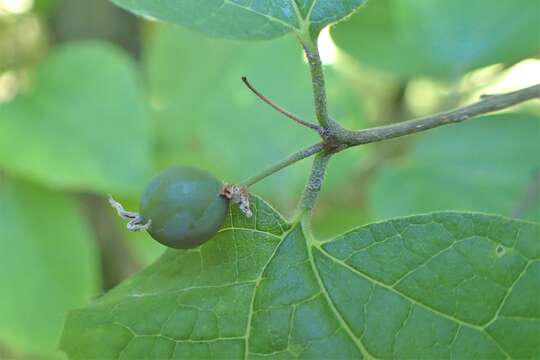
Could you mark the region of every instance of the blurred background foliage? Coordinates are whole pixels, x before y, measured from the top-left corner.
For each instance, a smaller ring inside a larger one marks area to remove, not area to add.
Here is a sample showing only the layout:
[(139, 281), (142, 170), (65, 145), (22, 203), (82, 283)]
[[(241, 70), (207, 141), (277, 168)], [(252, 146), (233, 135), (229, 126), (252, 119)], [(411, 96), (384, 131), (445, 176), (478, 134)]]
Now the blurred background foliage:
[[(85, 304), (159, 256), (163, 249), (144, 234), (130, 234), (106, 203), (106, 194), (113, 194), (130, 208), (136, 210), (140, 191), (151, 176), (172, 163), (202, 166), (226, 181), (237, 182), (304, 145), (312, 144), (316, 138), (264, 105), (243, 87), (239, 77), (246, 75), (266, 95), (304, 118), (313, 118), (309, 74), (299, 46), (293, 36), (261, 43), (215, 40), (187, 30), (136, 19), (104, 0), (0, 0), (0, 290), (0, 358), (62, 358), (56, 347), (66, 310)], [(381, 125), (448, 109), (468, 102), (482, 94), (509, 91), (540, 82), (540, 2), (536, 0), (454, 0), (371, 0), (354, 17), (322, 33), (320, 45), (327, 72), (330, 107), (333, 116), (351, 128)], [(419, 135), (371, 145), (339, 154), (332, 163), (314, 222), (316, 235), (324, 239), (358, 225), (390, 217), (445, 209), (483, 211), (540, 221), (540, 104), (529, 103), (503, 113)], [(305, 161), (264, 181), (253, 189), (285, 214), (290, 216), (308, 174), (309, 161)]]

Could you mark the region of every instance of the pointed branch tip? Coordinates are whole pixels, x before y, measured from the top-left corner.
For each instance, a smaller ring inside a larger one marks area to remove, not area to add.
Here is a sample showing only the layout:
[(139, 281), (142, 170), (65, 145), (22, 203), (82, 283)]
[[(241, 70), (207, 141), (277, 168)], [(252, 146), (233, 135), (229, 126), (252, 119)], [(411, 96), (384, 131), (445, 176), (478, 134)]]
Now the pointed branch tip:
[(271, 100), (264, 95), (253, 86), (249, 81), (246, 76), (242, 76), (241, 78), (244, 83), (248, 88), (251, 91), (260, 99), (269, 105), (277, 111), (299, 124), (305, 127), (315, 130), (320, 134), (322, 134), (323, 130), (320, 126), (310, 122), (302, 119), (288, 111)]

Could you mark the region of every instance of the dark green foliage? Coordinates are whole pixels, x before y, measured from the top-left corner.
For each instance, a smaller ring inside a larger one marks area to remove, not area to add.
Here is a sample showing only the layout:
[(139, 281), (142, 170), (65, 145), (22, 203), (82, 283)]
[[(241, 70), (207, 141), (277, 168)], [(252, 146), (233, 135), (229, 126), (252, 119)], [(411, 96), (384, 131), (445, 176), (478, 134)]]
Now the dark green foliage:
[[(540, 326), (540, 231), (538, 225), (486, 213), (540, 220), (538, 101), (533, 101), (507, 112), (420, 134), (343, 151), (332, 158), (313, 219), (294, 217), (288, 221), (255, 194), (259, 194), (290, 216), (306, 182), (310, 161), (303, 161), (251, 187), (253, 217), (247, 218), (219, 194), (223, 179), (236, 183), (321, 138), (283, 118), (246, 89), (239, 80), (245, 75), (268, 98), (305, 120), (317, 122), (308, 64), (298, 40), (313, 49), (319, 29), (336, 24), (319, 36), (329, 115), (347, 129), (365, 129), (437, 113), (473, 102), (482, 94), (494, 95), (533, 85), (538, 69), (540, 18), (537, 0), (112, 0), (131, 13), (122, 13), (132, 26), (127, 26), (109, 0), (54, 0), (16, 1), (0, 0), (0, 335), (0, 359), (127, 359), (457, 359), (538, 359)], [(104, 194), (113, 194), (129, 209), (135, 209), (154, 169), (166, 169), (174, 163), (209, 169), (216, 178), (198, 170), (175, 167), (158, 177), (142, 197), (141, 212), (153, 224), (149, 232), (126, 232), (124, 222), (107, 206)], [(101, 41), (76, 41), (82, 8), (91, 10), (84, 21), (101, 30), (84, 35)], [(131, 12), (159, 19), (159, 26), (132, 16)], [(109, 290), (127, 276), (129, 280)]]
[(325, 242), (315, 240), (303, 223), (286, 223), (280, 215), (257, 197), (252, 197), (254, 217), (247, 219), (234, 207), (215, 239), (194, 250), (186, 251), (168, 250), (158, 261), (90, 305), (70, 312), (60, 346), (71, 359), (88, 359), (102, 356), (121, 359), (145, 358), (186, 359), (371, 359), (533, 359), (540, 350), (538, 343), (533, 340), (539, 330), (539, 300), (540, 262), (539, 225), (483, 214), (448, 212), (400, 218), (360, 227)]
[(170, 0), (166, 1), (142, 0), (111, 0), (116, 4), (138, 15), (185, 26), (205, 33), (212, 36), (248, 40), (273, 38), (289, 33), (303, 33), (307, 32), (316, 33), (325, 26), (338, 21), (347, 16), (363, 4), (364, 0), (290, 0), (266, 1), (226, 0), (222, 1), (210, 0)]

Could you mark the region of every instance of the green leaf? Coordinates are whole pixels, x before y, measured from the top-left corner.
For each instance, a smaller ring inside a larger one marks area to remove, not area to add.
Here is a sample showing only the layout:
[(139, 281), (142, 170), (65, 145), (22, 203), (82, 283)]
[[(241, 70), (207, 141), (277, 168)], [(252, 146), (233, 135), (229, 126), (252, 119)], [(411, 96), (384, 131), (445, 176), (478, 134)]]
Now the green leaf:
[(356, 10), (366, 0), (281, 0), (261, 1), (239, 0), (173, 0), (165, 1), (143, 0), (111, 0), (116, 4), (138, 15), (185, 26), (205, 33), (211, 36), (239, 39), (269, 39), (293, 32), (303, 34), (309, 31), (312, 35), (317, 33), (325, 26), (340, 20)]
[(33, 10), (34, 11), (40, 14), (48, 15), (49, 14), (59, 5), (60, 1), (61, 0), (40, 0), (33, 4), (34, 5)]
[(139, 87), (134, 65), (128, 57), (117, 49), (103, 43), (89, 42), (68, 45), (53, 51), (39, 67), (32, 89), (9, 103), (0, 105), (0, 166), (9, 172), (24, 176), (52, 186), (78, 190), (86, 190), (115, 193), (135, 193), (145, 183), (150, 165), (150, 137), (144, 97)]
[(391, 358), (531, 358), (540, 351), (536, 337), (540, 328), (540, 307), (537, 284), (540, 279), (540, 246), (538, 225), (487, 215), (449, 212), (403, 218), (361, 227), (325, 243), (314, 241), (306, 224), (296, 223), (289, 225), (273, 210), (258, 198), (254, 198), (254, 217), (246, 220), (233, 207), (230, 218), (215, 238), (199, 248), (187, 251), (168, 250), (157, 262), (85, 308), (72, 311), (67, 318), (61, 346), (71, 359), (106, 358), (251, 358), (359, 359), (364, 357)]
[(361, 62), (370, 66), (388, 71), (403, 77), (413, 77), (419, 75), (426, 75), (438, 77), (456, 77), (470, 70), (497, 63), (511, 64), (526, 57), (535, 56), (540, 50), (540, 32), (537, 0), (521, 0), (518, 7), (514, 0), (460, 0), (444, 1), (422, 0), (372, 0), (348, 21), (334, 28), (332, 34), (337, 44)]
[[(376, 176), (370, 203), (375, 215), (383, 218), (445, 209), (479, 211), (512, 215), (524, 200), (540, 166), (538, 155), (540, 151), (539, 135), (540, 131), (540, 118), (532, 115), (516, 114), (509, 113), (482, 117), (455, 127), (437, 129), (421, 137), (405, 159), (401, 162), (386, 166)], [(532, 198), (533, 203), (527, 215), (529, 219), (540, 221), (540, 214), (533, 205), (540, 200)]]
[(99, 281), (99, 269), (96, 249), (87, 225), (83, 219), (76, 203), (66, 195), (48, 191), (30, 184), (18, 181), (0, 180), (0, 262), (2, 270), (0, 274), (0, 287), (2, 291), (0, 298), (0, 342), (17, 352), (45, 356), (55, 354), (66, 312), (74, 307), (85, 305), (98, 289)]
[[(246, 75), (259, 90), (277, 103), (304, 118), (315, 122), (309, 70), (294, 38), (285, 38), (258, 44), (252, 44), (210, 39), (187, 30), (165, 27), (160, 29), (151, 37), (144, 56), (156, 127), (158, 163), (161, 168), (180, 163), (211, 169), (216, 176), (229, 182), (239, 182), (304, 146), (312, 145), (320, 140), (316, 133), (297, 125), (262, 102), (244, 86), (240, 78)], [(352, 128), (362, 128), (362, 109), (351, 83), (332, 66), (327, 66), (328, 93), (333, 115)], [(290, 204), (304, 186), (310, 163), (306, 161), (272, 176), (256, 186), (257, 192), (269, 197), (280, 206)], [(332, 188), (355, 170), (351, 164), (359, 163), (364, 149), (341, 154), (332, 164), (332, 177), (327, 185)]]

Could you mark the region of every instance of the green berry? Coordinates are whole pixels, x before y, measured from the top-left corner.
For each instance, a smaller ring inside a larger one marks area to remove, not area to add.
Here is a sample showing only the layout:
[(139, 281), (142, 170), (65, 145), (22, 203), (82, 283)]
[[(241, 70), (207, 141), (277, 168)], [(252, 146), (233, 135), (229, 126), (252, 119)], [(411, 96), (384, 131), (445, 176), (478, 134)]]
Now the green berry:
[(156, 240), (166, 246), (179, 249), (192, 248), (204, 243), (213, 237), (221, 227), (227, 214), (229, 200), (219, 194), (223, 187), (222, 182), (203, 170), (182, 166), (174, 166), (155, 177), (145, 189), (141, 198), (140, 210), (142, 222), (145, 223), (151, 220), (151, 224), (148, 229), (149, 234)]

